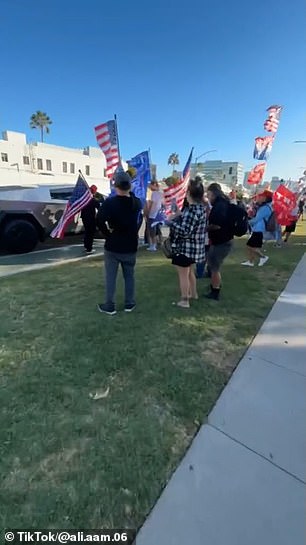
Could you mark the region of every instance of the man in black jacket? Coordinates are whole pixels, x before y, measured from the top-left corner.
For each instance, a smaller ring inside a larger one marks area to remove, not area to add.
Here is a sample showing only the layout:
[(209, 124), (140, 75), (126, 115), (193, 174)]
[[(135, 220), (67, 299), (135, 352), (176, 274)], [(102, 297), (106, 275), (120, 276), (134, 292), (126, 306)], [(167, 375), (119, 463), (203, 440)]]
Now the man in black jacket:
[(222, 191), (221, 186), (217, 183), (212, 183), (208, 188), (207, 195), (212, 207), (209, 215), (208, 226), (209, 238), (211, 243), (207, 259), (208, 265), (211, 272), (211, 291), (207, 297), (214, 300), (219, 300), (221, 285), (221, 277), (220, 270), (223, 262), (230, 252), (232, 248), (233, 235), (233, 229), (230, 211), (230, 201)]
[(99, 208), (100, 202), (97, 198), (97, 187), (93, 184), (90, 189), (93, 196), (92, 200), (82, 209), (81, 213), (81, 217), (84, 227), (84, 246), (86, 253), (91, 254), (93, 250), (93, 245), (94, 237), (96, 230), (96, 212)]
[(99, 304), (98, 308), (100, 312), (110, 315), (116, 315), (115, 298), (116, 282), (119, 265), (121, 266), (125, 283), (125, 312), (132, 312), (136, 306), (135, 299), (135, 289), (134, 270), (136, 262), (136, 255), (138, 247), (138, 232), (142, 220), (141, 205), (141, 201), (131, 193), (131, 177), (125, 172), (119, 172), (115, 178), (115, 184), (116, 196), (108, 198), (102, 205), (98, 213), (97, 220), (98, 227), (104, 236), (105, 240), (104, 260), (106, 279), (106, 300), (105, 304)]

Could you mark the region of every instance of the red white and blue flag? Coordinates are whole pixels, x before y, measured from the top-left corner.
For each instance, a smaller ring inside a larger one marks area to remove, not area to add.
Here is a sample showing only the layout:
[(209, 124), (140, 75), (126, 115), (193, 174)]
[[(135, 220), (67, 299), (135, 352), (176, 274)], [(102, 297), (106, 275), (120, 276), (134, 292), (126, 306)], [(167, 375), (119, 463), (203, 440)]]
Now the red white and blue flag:
[(175, 184), (169, 187), (164, 190), (164, 200), (167, 214), (171, 214), (171, 207), (173, 206), (174, 202), (180, 210), (183, 205), (190, 178), (192, 157), (193, 153), (193, 148), (192, 148), (181, 177), (179, 181)]
[(95, 131), (97, 142), (104, 154), (106, 159), (106, 173), (108, 178), (112, 178), (120, 162), (118, 142), (117, 126), (115, 120), (111, 120), (107, 122), (102, 124), (95, 127)]
[(264, 137), (257, 137), (255, 140), (255, 146), (253, 154), (254, 159), (257, 159), (263, 161), (267, 160), (272, 149), (273, 142), (274, 138), (274, 136), (266, 136)]
[(268, 116), (264, 124), (264, 129), (268, 132), (276, 133), (278, 129), (280, 117), (282, 109), (282, 107), (277, 105), (272, 105), (274, 106), (270, 106), (267, 110), (268, 114)]
[(64, 211), (57, 225), (51, 233), (50, 236), (53, 238), (63, 238), (65, 230), (68, 224), (74, 219), (75, 215), (81, 211), (93, 198), (92, 194), (85, 180), (80, 176), (79, 177), (75, 187), (72, 194), (67, 203)]

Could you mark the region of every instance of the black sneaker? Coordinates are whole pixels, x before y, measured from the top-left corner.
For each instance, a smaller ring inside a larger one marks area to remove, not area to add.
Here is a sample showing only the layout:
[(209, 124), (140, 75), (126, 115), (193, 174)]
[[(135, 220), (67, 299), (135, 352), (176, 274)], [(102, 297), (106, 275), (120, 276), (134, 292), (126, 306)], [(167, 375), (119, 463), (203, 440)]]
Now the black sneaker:
[(136, 308), (136, 304), (128, 304), (130, 305), (125, 305), (125, 312), (129, 313), (134, 312), (132, 311)]
[(98, 304), (98, 308), (99, 312), (106, 314), (111, 316), (116, 315), (117, 312), (114, 305), (102, 304)]

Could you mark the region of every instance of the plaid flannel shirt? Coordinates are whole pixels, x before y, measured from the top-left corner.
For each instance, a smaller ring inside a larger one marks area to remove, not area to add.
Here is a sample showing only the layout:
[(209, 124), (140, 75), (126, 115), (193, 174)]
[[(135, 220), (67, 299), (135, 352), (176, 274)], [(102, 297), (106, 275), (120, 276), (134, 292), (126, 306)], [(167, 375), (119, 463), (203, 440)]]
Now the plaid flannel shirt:
[(176, 254), (181, 254), (191, 259), (195, 262), (202, 262), (205, 258), (205, 244), (206, 222), (206, 211), (204, 205), (200, 204), (192, 204), (183, 210), (181, 215), (172, 221), (170, 229), (170, 236), (173, 252)]

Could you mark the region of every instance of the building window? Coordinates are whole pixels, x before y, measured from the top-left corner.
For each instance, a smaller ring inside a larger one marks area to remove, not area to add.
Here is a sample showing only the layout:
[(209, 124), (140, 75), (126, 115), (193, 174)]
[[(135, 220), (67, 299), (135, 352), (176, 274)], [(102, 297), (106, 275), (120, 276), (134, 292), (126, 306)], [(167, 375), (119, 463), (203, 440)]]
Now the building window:
[(63, 173), (67, 173), (68, 172), (67, 163), (68, 162), (63, 162), (62, 165)]
[(230, 167), (229, 170), (229, 175), (232, 175), (233, 171), (233, 167)]
[(26, 165), (30, 165), (30, 158), (27, 156), (23, 156), (23, 164)]
[(51, 171), (52, 169), (52, 165), (51, 160), (46, 160), (46, 169), (47, 171)]
[(87, 165), (85, 167), (85, 172), (87, 176), (90, 176), (90, 167), (91, 166)]
[(74, 163), (70, 163), (70, 173), (73, 174), (75, 173), (75, 165)]
[(223, 175), (223, 180), (227, 179), (226, 178), (226, 175), (224, 173)]
[(37, 167), (39, 170), (43, 170), (43, 160), (39, 158), (37, 160)]
[(2, 162), (8, 162), (8, 154), (5, 153), (1, 153), (1, 158)]

